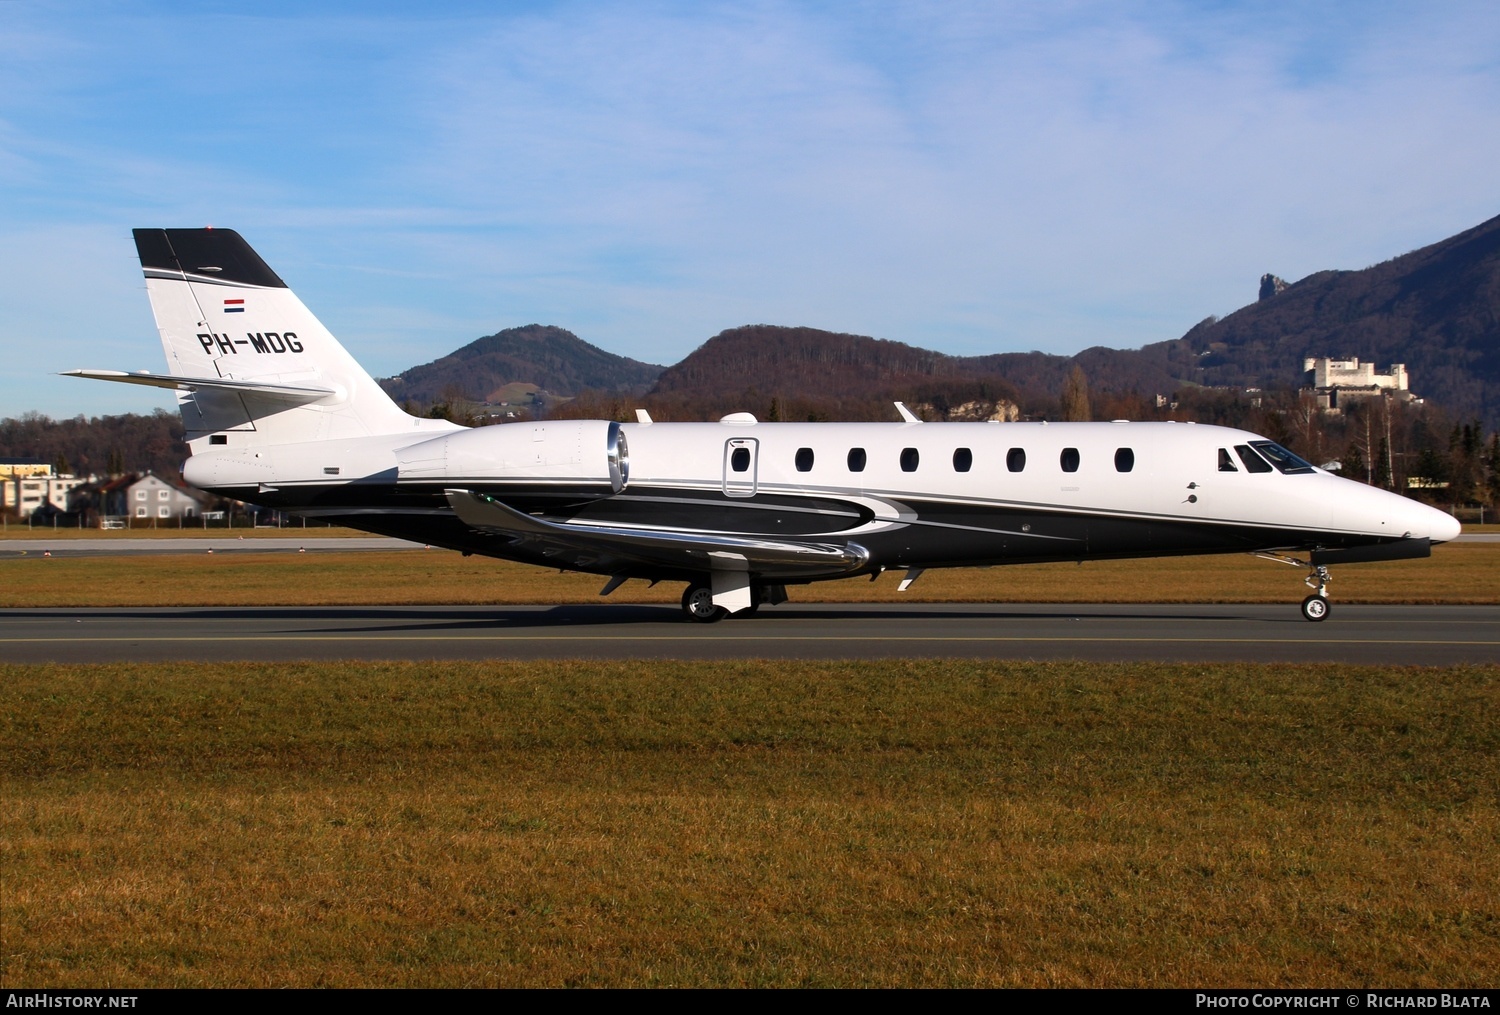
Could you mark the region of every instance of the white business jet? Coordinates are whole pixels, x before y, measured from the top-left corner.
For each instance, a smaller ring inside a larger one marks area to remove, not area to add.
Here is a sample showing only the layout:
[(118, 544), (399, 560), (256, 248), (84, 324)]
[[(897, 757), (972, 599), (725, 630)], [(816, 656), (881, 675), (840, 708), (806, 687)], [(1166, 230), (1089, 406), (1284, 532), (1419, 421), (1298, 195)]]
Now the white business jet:
[(604, 596), (630, 578), (685, 582), (683, 613), (704, 622), (786, 600), (786, 586), (901, 570), (903, 592), (926, 568), (1241, 552), (1295, 563), (1308, 570), (1304, 617), (1324, 620), (1331, 564), (1422, 557), (1460, 531), (1452, 516), (1400, 496), (1331, 475), (1257, 434), (1218, 426), (1164, 423), (923, 423), (898, 403), (902, 423), (764, 423), (741, 411), (709, 424), (653, 422), (547, 421), (475, 428), (410, 416), (399, 408), (236, 232), (222, 229), (140, 229), (133, 232), (169, 367), (161, 374), (79, 369), (70, 375), (176, 389), (191, 454), (182, 471), (188, 483), (225, 496), (455, 550), (605, 576)]

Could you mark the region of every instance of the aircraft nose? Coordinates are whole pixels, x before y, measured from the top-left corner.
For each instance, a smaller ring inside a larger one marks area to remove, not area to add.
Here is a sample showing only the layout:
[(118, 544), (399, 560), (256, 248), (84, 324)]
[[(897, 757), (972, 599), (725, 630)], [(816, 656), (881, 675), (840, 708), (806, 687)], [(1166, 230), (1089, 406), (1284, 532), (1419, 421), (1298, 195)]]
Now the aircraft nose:
[(1428, 528), (1429, 539), (1434, 543), (1447, 542), (1457, 537), (1461, 530), (1461, 523), (1450, 514), (1433, 508), (1428, 508), (1432, 516)]

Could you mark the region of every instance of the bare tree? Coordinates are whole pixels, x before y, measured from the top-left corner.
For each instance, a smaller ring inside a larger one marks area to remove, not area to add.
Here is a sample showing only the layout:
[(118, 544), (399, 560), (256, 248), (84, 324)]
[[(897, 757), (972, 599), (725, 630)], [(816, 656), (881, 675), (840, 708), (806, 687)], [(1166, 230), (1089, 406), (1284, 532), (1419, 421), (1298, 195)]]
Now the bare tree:
[(1062, 394), (1062, 407), (1063, 419), (1067, 421), (1090, 421), (1092, 418), (1087, 379), (1080, 365), (1074, 364), (1064, 383)]

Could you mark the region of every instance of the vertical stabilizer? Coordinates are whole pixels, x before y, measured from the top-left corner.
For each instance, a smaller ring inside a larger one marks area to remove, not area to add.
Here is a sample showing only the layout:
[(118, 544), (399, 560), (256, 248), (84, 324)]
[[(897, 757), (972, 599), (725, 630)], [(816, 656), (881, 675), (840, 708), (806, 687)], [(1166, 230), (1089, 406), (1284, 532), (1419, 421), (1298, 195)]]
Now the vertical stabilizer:
[(207, 389), (178, 392), (188, 440), (195, 450), (213, 434), (235, 433), (235, 445), (296, 443), (413, 431), (422, 423), (401, 410), (236, 231), (209, 229), (135, 229), (134, 237), (171, 375), (332, 389), (332, 394), (307, 404), (288, 404), (288, 400), (250, 391)]

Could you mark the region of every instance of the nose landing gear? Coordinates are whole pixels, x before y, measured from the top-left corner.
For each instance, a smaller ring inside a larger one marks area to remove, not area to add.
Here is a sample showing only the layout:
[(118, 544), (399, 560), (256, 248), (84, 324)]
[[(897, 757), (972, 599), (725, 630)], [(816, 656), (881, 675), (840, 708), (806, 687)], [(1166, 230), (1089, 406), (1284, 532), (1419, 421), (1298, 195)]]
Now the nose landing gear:
[(1304, 579), (1304, 584), (1316, 591), (1304, 599), (1301, 605), (1302, 615), (1309, 621), (1318, 622), (1326, 619), (1330, 611), (1330, 605), (1326, 595), (1327, 585), (1331, 578), (1328, 568), (1323, 565), (1314, 565), (1312, 570)]
[(1274, 553), (1262, 552), (1253, 555), (1261, 558), (1284, 563), (1307, 569), (1304, 583), (1315, 591), (1301, 602), (1301, 611), (1304, 618), (1312, 622), (1320, 622), (1326, 619), (1331, 611), (1331, 607), (1327, 595), (1327, 586), (1331, 579), (1331, 575), (1326, 565), (1315, 565), (1297, 558)]

